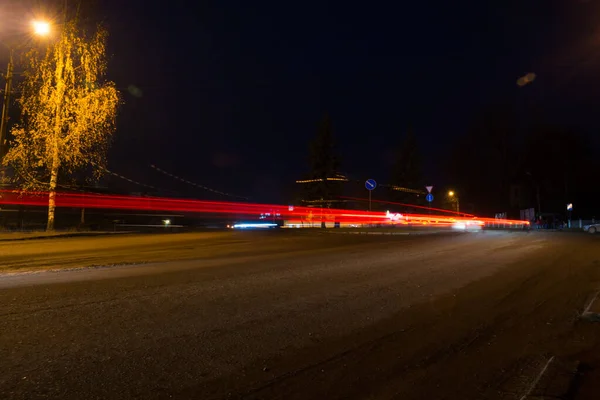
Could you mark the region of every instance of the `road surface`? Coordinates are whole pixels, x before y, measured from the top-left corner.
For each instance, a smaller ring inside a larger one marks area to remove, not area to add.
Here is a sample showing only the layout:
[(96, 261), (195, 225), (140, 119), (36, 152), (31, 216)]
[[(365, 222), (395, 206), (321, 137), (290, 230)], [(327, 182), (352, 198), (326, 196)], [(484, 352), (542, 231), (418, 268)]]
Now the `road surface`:
[(564, 362), (576, 361), (592, 347), (600, 333), (600, 326), (584, 325), (577, 319), (590, 295), (600, 287), (600, 237), (559, 233), (488, 232), (477, 234), (376, 237), (320, 234), (282, 235), (247, 232), (243, 240), (232, 241), (222, 250), (223, 237), (207, 239), (204, 253), (210, 255), (213, 247), (220, 249), (215, 257), (122, 267), (0, 276), (0, 399), (462, 399), (519, 399), (530, 390), (546, 360), (552, 355)]

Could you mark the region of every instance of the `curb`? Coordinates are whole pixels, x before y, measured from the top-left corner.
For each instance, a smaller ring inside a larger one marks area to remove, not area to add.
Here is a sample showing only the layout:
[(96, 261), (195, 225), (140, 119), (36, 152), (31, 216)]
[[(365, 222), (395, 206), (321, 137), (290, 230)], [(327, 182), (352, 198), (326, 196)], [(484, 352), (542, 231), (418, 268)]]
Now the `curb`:
[(384, 232), (362, 231), (345, 232), (341, 231), (328, 231), (325, 233), (334, 234), (342, 234), (351, 235), (349, 234), (358, 235), (376, 235), (393, 236), (426, 235), (438, 234), (455, 233), (459, 233), (461, 232), (447, 231), (443, 231), (421, 232)]
[(92, 237), (101, 236), (118, 235), (134, 233), (135, 232), (83, 232), (79, 233), (68, 233), (52, 235), (43, 235), (31, 236), (12, 238), (0, 238), (0, 242), (23, 241), (33, 240), (52, 239), (58, 239), (80, 237)]

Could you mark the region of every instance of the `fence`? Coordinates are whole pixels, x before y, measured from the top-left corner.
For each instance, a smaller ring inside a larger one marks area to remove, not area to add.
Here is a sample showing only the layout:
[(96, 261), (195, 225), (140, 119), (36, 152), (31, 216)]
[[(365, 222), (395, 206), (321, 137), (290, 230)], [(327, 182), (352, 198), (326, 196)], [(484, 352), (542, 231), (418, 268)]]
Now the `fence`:
[(594, 224), (600, 222), (593, 218), (591, 219), (574, 219), (570, 221), (570, 228), (582, 228), (587, 225)]

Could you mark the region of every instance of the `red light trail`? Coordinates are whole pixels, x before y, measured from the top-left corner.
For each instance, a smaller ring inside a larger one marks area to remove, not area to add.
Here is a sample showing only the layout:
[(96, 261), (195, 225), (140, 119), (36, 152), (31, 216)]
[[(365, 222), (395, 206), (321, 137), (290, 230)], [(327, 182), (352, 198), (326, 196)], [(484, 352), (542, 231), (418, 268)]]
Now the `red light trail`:
[[(153, 197), (89, 194), (58, 192), (56, 198), (56, 206), (60, 208), (85, 208), (154, 211), (184, 212), (221, 215), (237, 219), (246, 218), (258, 218), (296, 221), (331, 222), (369, 224), (412, 224), (427, 225), (431, 224), (448, 225), (452, 224), (483, 225), (487, 222), (512, 225), (529, 225), (529, 221), (507, 220), (500, 220), (488, 218), (478, 218), (460, 213), (465, 217), (440, 215), (402, 214), (395, 214), (354, 210), (317, 208), (298, 206), (289, 206), (235, 202), (209, 201)], [(0, 205), (16, 205), (46, 207), (48, 203), (48, 192), (30, 192), (18, 193), (7, 190), (0, 190)]]
[[(459, 216), (470, 217), (476, 217), (472, 214), (442, 209), (417, 205), (402, 203), (386, 201), (378, 200), (371, 200), (371, 202), (376, 203), (389, 204), (393, 205), (397, 205), (414, 208), (425, 209), (427, 210), (441, 212), (449, 214), (455, 214)], [(358, 198), (354, 197), (340, 196), (341, 198), (346, 199), (358, 201), (368, 202), (369, 199)]]

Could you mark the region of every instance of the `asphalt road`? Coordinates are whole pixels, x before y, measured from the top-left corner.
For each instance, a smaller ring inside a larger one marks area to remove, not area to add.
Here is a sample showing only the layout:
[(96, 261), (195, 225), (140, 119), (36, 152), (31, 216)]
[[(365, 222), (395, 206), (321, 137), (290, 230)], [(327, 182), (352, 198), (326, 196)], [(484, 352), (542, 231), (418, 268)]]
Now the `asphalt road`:
[(223, 398), (280, 399), (520, 399), (529, 389), (547, 358), (552, 355), (563, 361), (577, 361), (596, 344), (600, 326), (584, 325), (577, 319), (590, 295), (600, 287), (600, 237), (559, 233), (513, 233), (487, 232), (479, 234), (417, 236), (297, 235), (249, 234), (230, 241), (220, 236), (204, 241), (204, 258), (135, 266), (0, 276), (0, 399), (219, 399)]

